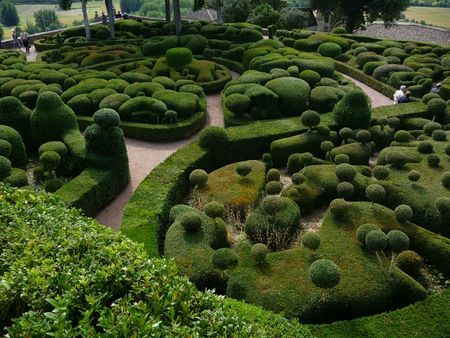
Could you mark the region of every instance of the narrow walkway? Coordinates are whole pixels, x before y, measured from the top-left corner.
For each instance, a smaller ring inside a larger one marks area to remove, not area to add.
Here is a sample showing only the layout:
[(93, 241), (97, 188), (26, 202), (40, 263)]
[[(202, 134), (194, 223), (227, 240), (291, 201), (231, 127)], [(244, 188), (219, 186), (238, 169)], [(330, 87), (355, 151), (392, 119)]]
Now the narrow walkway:
[(377, 107), (390, 105), (394, 104), (393, 100), (389, 98), (377, 91), (363, 83), (345, 74), (341, 73), (344, 77), (350, 80), (356, 84), (359, 87), (371, 98), (372, 102), (372, 108), (376, 108)]
[(27, 61), (30, 62), (35, 62), (36, 60), (36, 58), (38, 53), (35, 49), (34, 45), (33, 44), (30, 48), (30, 53), (26, 54)]

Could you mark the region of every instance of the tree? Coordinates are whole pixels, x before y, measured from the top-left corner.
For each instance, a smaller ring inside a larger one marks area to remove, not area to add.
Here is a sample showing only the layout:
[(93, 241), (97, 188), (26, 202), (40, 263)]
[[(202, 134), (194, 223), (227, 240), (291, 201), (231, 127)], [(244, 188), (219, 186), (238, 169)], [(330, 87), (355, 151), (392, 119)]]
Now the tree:
[(35, 22), (36, 25), (39, 31), (47, 31), (57, 29), (61, 27), (62, 26), (54, 10), (46, 9), (40, 9), (33, 14)]
[(312, 9), (319, 10), (326, 17), (330, 18), (330, 21), (333, 26), (345, 25), (347, 31), (350, 33), (366, 24), (378, 20), (382, 20), (385, 24), (389, 24), (400, 18), (400, 14), (409, 6), (409, 0), (338, 0), (330, 2), (329, 0), (311, 0), (311, 5)]
[(170, 0), (165, 0), (165, 10), (166, 22), (170, 22), (171, 20), (171, 9)]
[(179, 0), (173, 0), (173, 6), (174, 18), (176, 26), (176, 34), (177, 36), (181, 35), (182, 28), (181, 15), (180, 8), (180, 4)]
[(222, 22), (221, 5), (221, 1), (219, 0), (217, 0), (215, 1), (216, 5), (217, 21), (218, 24), (221, 24)]
[(16, 6), (10, 1), (12, 0), (3, 0), (0, 4), (0, 19), (1, 23), (5, 26), (14, 26), (18, 25), (19, 21), (19, 15), (18, 17)]
[(194, 0), (194, 2), (193, 11), (197, 11), (201, 9), (204, 5), (205, 4), (205, 0)]
[(84, 21), (86, 39), (89, 40), (91, 39), (91, 33), (89, 24), (89, 20), (87, 12), (87, 0), (81, 0), (81, 4), (83, 17), (83, 23)]
[(66, 11), (71, 9), (72, 4), (72, 0), (58, 0), (58, 4), (60, 8), (60, 9), (65, 10), (66, 10)]
[(105, 5), (107, 9), (108, 16), (109, 22), (109, 27), (110, 37), (114, 39), (115, 37), (115, 30), (114, 23), (115, 19), (114, 10), (112, 2), (112, 0), (105, 0)]

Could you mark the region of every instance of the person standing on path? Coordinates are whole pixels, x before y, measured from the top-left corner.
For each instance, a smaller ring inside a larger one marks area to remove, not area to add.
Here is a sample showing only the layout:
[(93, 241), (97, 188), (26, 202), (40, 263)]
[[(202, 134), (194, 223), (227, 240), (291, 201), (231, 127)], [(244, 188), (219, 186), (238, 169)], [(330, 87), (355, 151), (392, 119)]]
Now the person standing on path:
[(23, 31), (21, 34), (21, 37), (20, 37), (26, 52), (27, 53), (31, 52), (30, 51), (29, 41), (29, 37), (28, 33)]
[(404, 97), (407, 90), (407, 87), (405, 85), (401, 85), (400, 89), (395, 92), (393, 97), (394, 103), (394, 104), (398, 104), (400, 100)]
[(12, 32), (12, 37), (14, 48), (16, 49), (21, 47), (20, 44), (17, 34), (17, 33), (14, 29)]
[(106, 25), (107, 23), (107, 17), (103, 11), (102, 13), (101, 20), (103, 25)]

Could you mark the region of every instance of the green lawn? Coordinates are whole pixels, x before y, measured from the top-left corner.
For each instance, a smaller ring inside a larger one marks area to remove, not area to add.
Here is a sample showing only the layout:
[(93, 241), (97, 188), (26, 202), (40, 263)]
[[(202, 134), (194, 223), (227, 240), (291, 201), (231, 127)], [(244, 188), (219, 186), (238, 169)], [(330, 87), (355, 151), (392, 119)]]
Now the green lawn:
[(406, 18), (410, 19), (414, 19), (418, 21), (425, 20), (427, 24), (432, 24), (430, 25), (438, 26), (450, 29), (450, 8), (423, 7), (409, 7), (405, 13), (406, 14)]

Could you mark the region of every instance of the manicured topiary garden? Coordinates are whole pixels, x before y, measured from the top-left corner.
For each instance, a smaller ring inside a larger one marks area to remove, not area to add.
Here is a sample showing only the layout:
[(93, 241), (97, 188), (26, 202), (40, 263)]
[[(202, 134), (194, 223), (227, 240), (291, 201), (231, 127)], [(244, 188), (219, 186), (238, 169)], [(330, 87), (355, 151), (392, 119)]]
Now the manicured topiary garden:
[[(6, 253), (1, 273), (3, 292), (0, 330), (12, 336), (18, 334), (90, 335), (94, 334), (208, 336), (393, 336), (441, 336), (450, 334), (450, 326), (441, 319), (448, 317), (450, 242), (450, 111), (446, 87), (450, 74), (450, 47), (402, 41), (386, 41), (336, 32), (332, 34), (280, 30), (270, 39), (263, 39), (261, 29), (255, 25), (184, 23), (181, 37), (174, 36), (175, 24), (124, 20), (116, 23), (117, 39), (107, 41), (108, 31), (100, 26), (94, 28), (92, 41), (83, 40), (81, 29), (66, 30), (53, 37), (37, 41), (38, 62), (27, 62), (21, 53), (9, 51), (0, 52), (0, 181), (1, 226), (0, 253)], [(151, 172), (134, 193), (125, 210), (121, 228), (122, 235), (115, 235), (74, 211), (65, 211), (55, 197), (93, 216), (130, 182), (125, 137), (162, 141), (185, 138), (202, 129), (207, 119), (207, 97), (220, 92), (225, 128), (214, 126), (201, 130), (197, 140), (179, 149)], [(341, 73), (345, 73), (390, 96), (395, 87), (408, 84), (415, 102), (375, 108), (369, 96)], [(73, 268), (80, 277), (64, 282), (50, 276)], [(46, 277), (34, 284), (27, 279), (35, 268)], [(440, 96), (428, 94), (434, 81), (443, 83)], [(49, 249), (32, 256), (34, 241)], [(54, 197), (29, 191), (34, 187), (54, 193)], [(408, 324), (408, 328), (394, 329), (399, 318)], [(28, 207), (27, 215), (19, 223), (18, 216)], [(52, 246), (58, 246), (60, 254), (53, 257)], [(19, 281), (13, 278), (15, 271), (22, 271)], [(83, 252), (79, 256), (72, 254), (76, 247)], [(14, 190), (6, 185), (27, 188)], [(232, 71), (240, 74), (232, 81)]]

